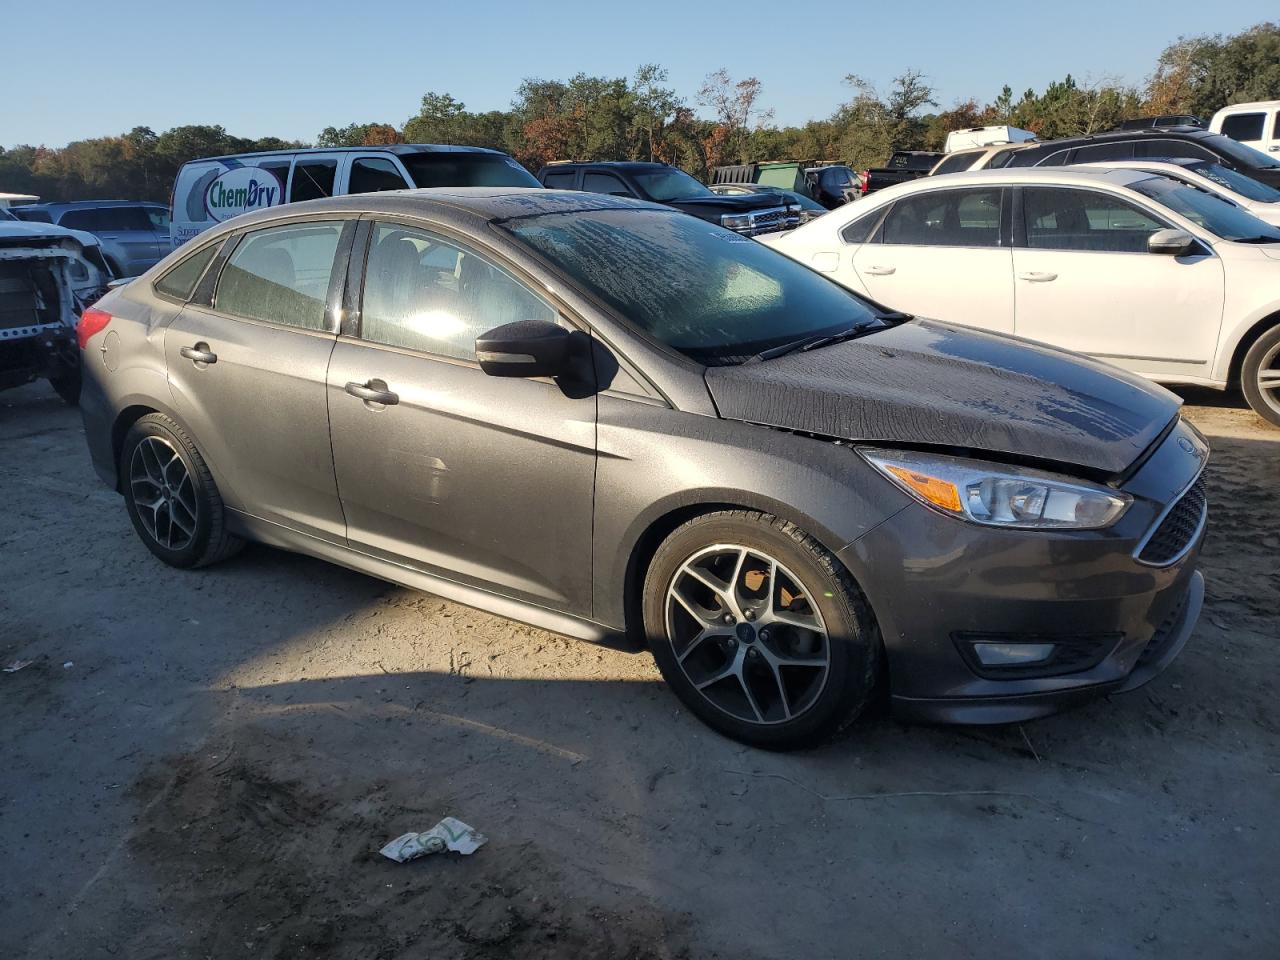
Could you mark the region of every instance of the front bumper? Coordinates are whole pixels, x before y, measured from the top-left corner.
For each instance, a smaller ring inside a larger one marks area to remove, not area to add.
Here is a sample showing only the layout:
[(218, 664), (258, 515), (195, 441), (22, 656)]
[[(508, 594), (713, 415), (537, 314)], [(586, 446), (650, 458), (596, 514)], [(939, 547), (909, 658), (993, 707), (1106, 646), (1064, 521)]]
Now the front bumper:
[[(1175, 563), (1155, 567), (1135, 556), (1170, 504), (1185, 492), (1202, 469), (1207, 450), (1189, 427), (1180, 425), (1122, 488), (1134, 495), (1134, 503), (1114, 528), (1103, 531), (1035, 532), (992, 529), (960, 521), (912, 504), (840, 553), (860, 579), (879, 620), (888, 661), (892, 704), (898, 716), (934, 722), (1009, 723), (1040, 717), (1106, 693), (1133, 689), (1149, 681), (1174, 660), (1192, 634), (1203, 604), (1204, 581), (1196, 566), (1205, 526), (1197, 528)], [(1070, 663), (1002, 671), (981, 668), (967, 643), (973, 638), (1057, 644), (1064, 651), (1073, 645), (1093, 652)]]

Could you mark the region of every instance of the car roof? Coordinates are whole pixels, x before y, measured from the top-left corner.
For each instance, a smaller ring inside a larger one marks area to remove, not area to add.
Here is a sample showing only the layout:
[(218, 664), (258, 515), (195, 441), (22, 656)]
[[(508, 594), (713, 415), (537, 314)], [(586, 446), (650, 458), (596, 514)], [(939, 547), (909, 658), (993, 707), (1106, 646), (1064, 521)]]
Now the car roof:
[(398, 155), (421, 153), (450, 153), (487, 154), (507, 156), (503, 151), (483, 147), (440, 144), (390, 144), (353, 147), (305, 147), (264, 151), (254, 151), (197, 158), (187, 162), (192, 163), (250, 157), (261, 157), (362, 152), (388, 152)]
[(580, 161), (554, 161), (543, 166), (542, 170), (569, 169), (586, 166), (639, 171), (670, 168), (669, 164), (660, 162), (640, 161), (599, 161), (584, 160)]
[(225, 225), (233, 229), (305, 215), (329, 213), (364, 213), (412, 216), (432, 215), (445, 220), (469, 220), (475, 224), (551, 214), (616, 209), (645, 209), (680, 216), (668, 206), (648, 202), (581, 191), (518, 187), (437, 187), (354, 194), (280, 205), (234, 218)]
[(1149, 172), (1133, 168), (1110, 167), (1101, 164), (1085, 166), (1042, 167), (1008, 167), (943, 174), (916, 179), (884, 188), (871, 195), (878, 200), (885, 200), (934, 188), (992, 184), (1013, 185), (1024, 183), (1053, 185), (1100, 186), (1127, 186), (1152, 176)]
[(1021, 146), (1044, 148), (1063, 147), (1077, 144), (1121, 140), (1135, 140), (1173, 136), (1185, 139), (1209, 139), (1221, 135), (1201, 127), (1186, 125), (1169, 125), (1123, 130), (1116, 130), (1066, 137), (1053, 140), (1035, 141)]
[(130, 206), (147, 206), (168, 209), (168, 205), (157, 201), (133, 200), (80, 200), (78, 201), (54, 201), (37, 204), (22, 205), (13, 209), (40, 210), (49, 211), (53, 210), (64, 211), (76, 209), (85, 209)]

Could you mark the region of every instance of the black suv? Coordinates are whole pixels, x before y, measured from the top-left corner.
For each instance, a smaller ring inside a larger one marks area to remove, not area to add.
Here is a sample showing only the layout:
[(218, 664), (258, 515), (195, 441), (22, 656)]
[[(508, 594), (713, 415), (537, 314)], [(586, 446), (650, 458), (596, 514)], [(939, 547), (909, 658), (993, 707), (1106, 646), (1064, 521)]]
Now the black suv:
[(749, 236), (795, 228), (801, 223), (801, 206), (775, 194), (762, 194), (731, 196), (718, 195), (684, 171), (664, 163), (627, 161), (623, 162), (560, 162), (543, 167), (536, 176), (546, 188), (577, 190), (645, 200), (669, 206), (707, 221)]
[(1184, 125), (1125, 130), (1034, 143), (1000, 152), (993, 156), (987, 167), (1055, 166), (1068, 164), (1154, 158), (1186, 158), (1215, 161), (1270, 186), (1280, 188), (1280, 161), (1228, 137), (1191, 126)]

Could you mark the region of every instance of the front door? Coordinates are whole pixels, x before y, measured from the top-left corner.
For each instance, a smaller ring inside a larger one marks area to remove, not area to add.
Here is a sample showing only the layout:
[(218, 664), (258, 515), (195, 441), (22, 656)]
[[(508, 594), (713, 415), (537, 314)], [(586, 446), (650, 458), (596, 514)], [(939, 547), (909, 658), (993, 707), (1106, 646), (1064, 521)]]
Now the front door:
[(506, 322), (542, 318), (560, 322), (553, 307), (486, 257), (430, 231), (391, 223), (374, 223), (370, 235), (358, 337), (340, 337), (330, 365), (328, 393), (335, 468), (351, 546), (367, 553), (554, 609), (591, 615), (591, 546), (597, 406), (593, 395), (571, 396), (550, 380), (494, 378), (479, 370), (473, 350), (476, 336)]
[(1084, 353), (1151, 377), (1208, 376), (1219, 334), (1224, 298), (1222, 262), (1206, 248), (1198, 254), (1181, 257), (1149, 253), (1146, 244), (1152, 232), (1172, 226), (1155, 213), (1114, 194), (1080, 188), (1032, 187), (1022, 188), (1023, 241), (1014, 251), (1017, 335)]
[(895, 202), (873, 242), (861, 244), (840, 265), (840, 269), (852, 272), (858, 279), (849, 285), (858, 290), (859, 283), (878, 302), (905, 313), (1001, 332), (1012, 332), (1014, 316), (1010, 239), (1003, 235), (1001, 208), (1003, 189), (996, 187), (932, 190), (907, 196)]
[(218, 280), (211, 306), (187, 305), (164, 333), (168, 375), (175, 408), (204, 454), (227, 506), (284, 526), (339, 543), (345, 538), (345, 526), (337, 494), (330, 444), (325, 377), (336, 338), (328, 305), (334, 263), (342, 244), (343, 221), (308, 221), (254, 231), (240, 237)]

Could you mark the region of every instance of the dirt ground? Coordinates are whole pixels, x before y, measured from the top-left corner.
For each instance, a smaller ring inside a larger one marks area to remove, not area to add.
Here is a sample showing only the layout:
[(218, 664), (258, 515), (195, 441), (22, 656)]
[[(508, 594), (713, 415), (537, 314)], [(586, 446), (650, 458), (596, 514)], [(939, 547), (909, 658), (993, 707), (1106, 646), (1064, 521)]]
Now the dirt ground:
[[(0, 677), (0, 958), (255, 958), (375, 958), (1280, 957), (1280, 718), (1275, 707), (1280, 650), (1280, 439), (1229, 398), (1189, 392), (1189, 414), (1213, 442), (1211, 530), (1202, 561), (1210, 595), (1199, 628), (1180, 660), (1147, 688), (1018, 728), (928, 728), (871, 718), (819, 751), (779, 756), (743, 748), (703, 728), (665, 691), (648, 656), (568, 640), (298, 556), (253, 546), (229, 563), (193, 574), (162, 567), (135, 538), (120, 500), (91, 473), (78, 420), (43, 384), (0, 394), (0, 662), (34, 661)], [(447, 815), (459, 817), (491, 838), (473, 857), (435, 856), (400, 866), (376, 855), (383, 842)]]

